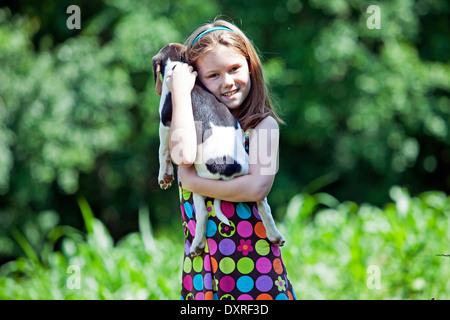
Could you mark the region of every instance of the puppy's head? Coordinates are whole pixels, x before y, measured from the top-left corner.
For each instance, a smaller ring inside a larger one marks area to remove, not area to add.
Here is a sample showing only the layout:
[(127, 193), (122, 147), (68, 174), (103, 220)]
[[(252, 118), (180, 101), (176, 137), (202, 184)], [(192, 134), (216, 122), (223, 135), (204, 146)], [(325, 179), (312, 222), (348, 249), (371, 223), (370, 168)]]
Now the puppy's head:
[(164, 78), (166, 71), (166, 67), (169, 62), (179, 61), (183, 61), (183, 54), (185, 50), (185, 46), (181, 44), (176, 43), (172, 43), (163, 47), (159, 52), (159, 53), (152, 58), (153, 71), (155, 79), (155, 90), (158, 95), (161, 95), (162, 87), (162, 82), (160, 78), (160, 74)]

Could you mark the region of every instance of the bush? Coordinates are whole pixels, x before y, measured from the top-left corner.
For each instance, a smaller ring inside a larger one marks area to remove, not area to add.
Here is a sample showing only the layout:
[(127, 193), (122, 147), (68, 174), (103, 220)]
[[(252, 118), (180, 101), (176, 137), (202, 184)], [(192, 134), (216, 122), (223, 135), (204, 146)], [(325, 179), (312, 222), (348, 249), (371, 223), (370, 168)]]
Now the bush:
[[(178, 280), (177, 244), (169, 246), (169, 237), (151, 238), (142, 231), (143, 214), (138, 214), (140, 203), (147, 203), (153, 224), (168, 229), (177, 222), (179, 209), (176, 189), (163, 194), (157, 183), (158, 111), (159, 98), (154, 92), (151, 58), (167, 42), (182, 42), (198, 26), (220, 14), (233, 21), (247, 33), (261, 51), (266, 80), (270, 83), (287, 125), (280, 128), (280, 169), (268, 199), (277, 218), (286, 217), (283, 225), (287, 234), (293, 237), (284, 250), (286, 263), (294, 262), (291, 276), (297, 284), (300, 297), (359, 297), (382, 298), (443, 296), (446, 283), (437, 283), (439, 273), (444, 280), (446, 258), (432, 255), (445, 252), (448, 235), (442, 231), (448, 218), (448, 199), (437, 191), (412, 197), (397, 187), (390, 192), (396, 203), (376, 208), (389, 200), (387, 189), (394, 184), (405, 185), (414, 196), (425, 190), (440, 190), (449, 193), (450, 139), (448, 14), (450, 7), (446, 0), (426, 1), (398, 0), (381, 3), (381, 30), (366, 28), (368, 1), (266, 1), (263, 5), (237, 0), (183, 1), (141, 1), (113, 0), (98, 2), (79, 0), (82, 11), (82, 30), (67, 30), (65, 1), (45, 6), (34, 0), (24, 0), (0, 9), (0, 264), (14, 260), (3, 267), (2, 285), (10, 285), (12, 290), (2, 291), (2, 297), (108, 298), (113, 297), (177, 298)], [(69, 265), (82, 266), (82, 290), (67, 290), (68, 269)], [(84, 227), (76, 206), (78, 198), (86, 198), (98, 217), (84, 213), (85, 234), (75, 229)], [(368, 290), (363, 280), (378, 267), (381, 273), (381, 290)], [(324, 193), (311, 195), (319, 190), (353, 202), (331, 202), (325, 209), (322, 202), (334, 199)], [(119, 269), (135, 287), (123, 289)], [(159, 248), (165, 245), (175, 254), (166, 256)], [(156, 269), (160, 277), (152, 278)], [(294, 210), (296, 203), (301, 213)]]
[(280, 168), (269, 199), (276, 215), (281, 218), (290, 199), (300, 191), (311, 193), (321, 190), (340, 198), (380, 205), (388, 201), (387, 190), (393, 184), (407, 185), (413, 194), (428, 190), (450, 191), (449, 116), (448, 14), (450, 7), (446, 0), (427, 1), (397, 0), (379, 4), (382, 17), (381, 30), (366, 28), (368, 1), (265, 1), (263, 5), (238, 0), (180, 1), (141, 1), (113, 0), (96, 2), (81, 0), (82, 30), (70, 30), (65, 26), (67, 2), (43, 6), (38, 1), (22, 0), (20, 7), (10, 0), (10, 7), (0, 7), (0, 211), (0, 262), (19, 256), (19, 249), (7, 241), (11, 230), (56, 213), (62, 223), (82, 228), (76, 212), (76, 198), (85, 197), (116, 239), (136, 230), (138, 203), (148, 203), (154, 225), (166, 227), (175, 221), (178, 208), (175, 190), (163, 194), (157, 183), (158, 159), (158, 97), (154, 92), (151, 58), (164, 45), (170, 42), (183, 42), (195, 28), (221, 14), (233, 21), (248, 34), (262, 54), (263, 67), (287, 125), (280, 128)]
[[(450, 283), (444, 280), (450, 278), (449, 258), (436, 255), (450, 253), (450, 198), (441, 192), (426, 192), (412, 199), (404, 188), (392, 187), (390, 193), (394, 202), (386, 205), (383, 209), (367, 204), (359, 206), (352, 202), (339, 202), (333, 197), (324, 193), (296, 195), (290, 202), (285, 218), (279, 225), (287, 240), (287, 244), (281, 251), (298, 299), (449, 299)], [(87, 231), (86, 235), (70, 227), (57, 226), (48, 235), (47, 244), (40, 254), (35, 253), (25, 238), (16, 230), (15, 237), (28, 256), (3, 265), (0, 269), (0, 299), (179, 299), (181, 272), (184, 244), (181, 228), (169, 236), (153, 237), (146, 208), (142, 207), (139, 214), (140, 232), (130, 234), (115, 245), (105, 226), (95, 217), (84, 199), (79, 202)], [(60, 243), (60, 250), (53, 250), (55, 242)]]
[(287, 236), (287, 245), (283, 252), (284, 258), (298, 298), (308, 299), (449, 299), (450, 282), (446, 281), (450, 276), (450, 259), (436, 255), (450, 252), (450, 235), (448, 231), (450, 227), (450, 198), (441, 192), (426, 192), (415, 198), (411, 198), (406, 190), (394, 186), (390, 191), (390, 195), (394, 202), (388, 204), (382, 209), (368, 204), (358, 205), (353, 202), (340, 203), (329, 194), (319, 193), (314, 195), (302, 194), (296, 196), (291, 200), (283, 226), (283, 231)]
[[(27, 256), (5, 264), (0, 269), (0, 299), (170, 299), (179, 298), (180, 282), (181, 275), (180, 270), (184, 245), (181, 238), (177, 239), (165, 237), (153, 238), (147, 207), (142, 207), (139, 213), (140, 232), (130, 234), (116, 244), (102, 222), (95, 218), (87, 202), (82, 198), (79, 203), (86, 227), (86, 234), (67, 226), (57, 226), (48, 233), (47, 240), (41, 253), (35, 253), (28, 241), (19, 231), (13, 232), (15, 239), (23, 249)], [(53, 250), (55, 244), (61, 249)]]

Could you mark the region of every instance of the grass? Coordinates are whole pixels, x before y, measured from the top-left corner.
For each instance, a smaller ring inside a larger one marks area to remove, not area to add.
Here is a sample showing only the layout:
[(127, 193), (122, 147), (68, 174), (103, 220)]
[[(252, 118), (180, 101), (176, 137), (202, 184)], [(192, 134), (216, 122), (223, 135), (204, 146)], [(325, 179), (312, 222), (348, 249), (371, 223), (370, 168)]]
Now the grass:
[(61, 244), (61, 251), (43, 250), (39, 257), (34, 253), (24, 237), (17, 230), (15, 238), (24, 250), (26, 256), (3, 265), (0, 269), (0, 299), (173, 299), (179, 297), (179, 274), (184, 246), (181, 241), (175, 244), (167, 237), (155, 239), (151, 231), (148, 210), (143, 206), (139, 213), (140, 232), (132, 233), (114, 245), (112, 238), (102, 222), (95, 218), (85, 199), (80, 199), (79, 204), (86, 226), (86, 235), (70, 227), (60, 226), (53, 229), (47, 237), (48, 247), (53, 247), (58, 240)]
[[(440, 192), (426, 192), (412, 198), (405, 189), (394, 187), (389, 191), (393, 201), (380, 208), (367, 204), (358, 205), (352, 202), (340, 202), (328, 194), (299, 194), (290, 201), (285, 217), (278, 224), (288, 242), (281, 251), (298, 299), (450, 299), (450, 260), (446, 255), (450, 253), (450, 197)], [(0, 299), (179, 299), (181, 268), (184, 246), (181, 230), (170, 236), (153, 237), (148, 210), (143, 206), (139, 213), (139, 232), (131, 233), (115, 245), (106, 227), (95, 217), (86, 201), (80, 198), (79, 204), (86, 226), (86, 233), (67, 226), (57, 226), (51, 230), (40, 253), (35, 252), (25, 236), (18, 229), (12, 233), (15, 241), (22, 247), (25, 256), (0, 266)], [(61, 249), (55, 250), (56, 242)]]
[(288, 236), (288, 243), (283, 253), (297, 296), (306, 299), (450, 299), (450, 260), (436, 255), (450, 253), (450, 198), (443, 193), (435, 192), (426, 192), (415, 198), (411, 198), (406, 190), (394, 186), (390, 191), (390, 195), (394, 202), (387, 204), (383, 209), (366, 204), (359, 206), (352, 202), (341, 203), (327, 194), (308, 195), (304, 194), (294, 197), (290, 203), (282, 229)]

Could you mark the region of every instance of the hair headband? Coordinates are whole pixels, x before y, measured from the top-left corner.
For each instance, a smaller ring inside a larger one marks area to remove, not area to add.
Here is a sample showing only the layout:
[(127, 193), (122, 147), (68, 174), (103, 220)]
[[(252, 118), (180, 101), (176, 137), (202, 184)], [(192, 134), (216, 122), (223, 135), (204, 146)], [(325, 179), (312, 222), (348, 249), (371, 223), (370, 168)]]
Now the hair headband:
[(215, 27), (213, 27), (204, 31), (197, 36), (193, 42), (191, 46), (191, 49), (196, 42), (199, 39), (204, 35), (210, 32), (218, 30), (224, 30), (234, 32), (233, 30), (227, 27), (219, 26)]

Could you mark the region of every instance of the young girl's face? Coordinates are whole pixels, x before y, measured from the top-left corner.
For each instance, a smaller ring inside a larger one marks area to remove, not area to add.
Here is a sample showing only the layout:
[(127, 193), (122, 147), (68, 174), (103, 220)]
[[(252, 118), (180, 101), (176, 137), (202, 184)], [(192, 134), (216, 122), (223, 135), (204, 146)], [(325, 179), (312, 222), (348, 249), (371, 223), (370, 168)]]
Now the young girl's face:
[(250, 75), (247, 60), (235, 50), (225, 46), (221, 45), (212, 51), (206, 54), (198, 62), (198, 71), (200, 81), (222, 102), (229, 108), (232, 113), (236, 113), (248, 95), (251, 87)]

